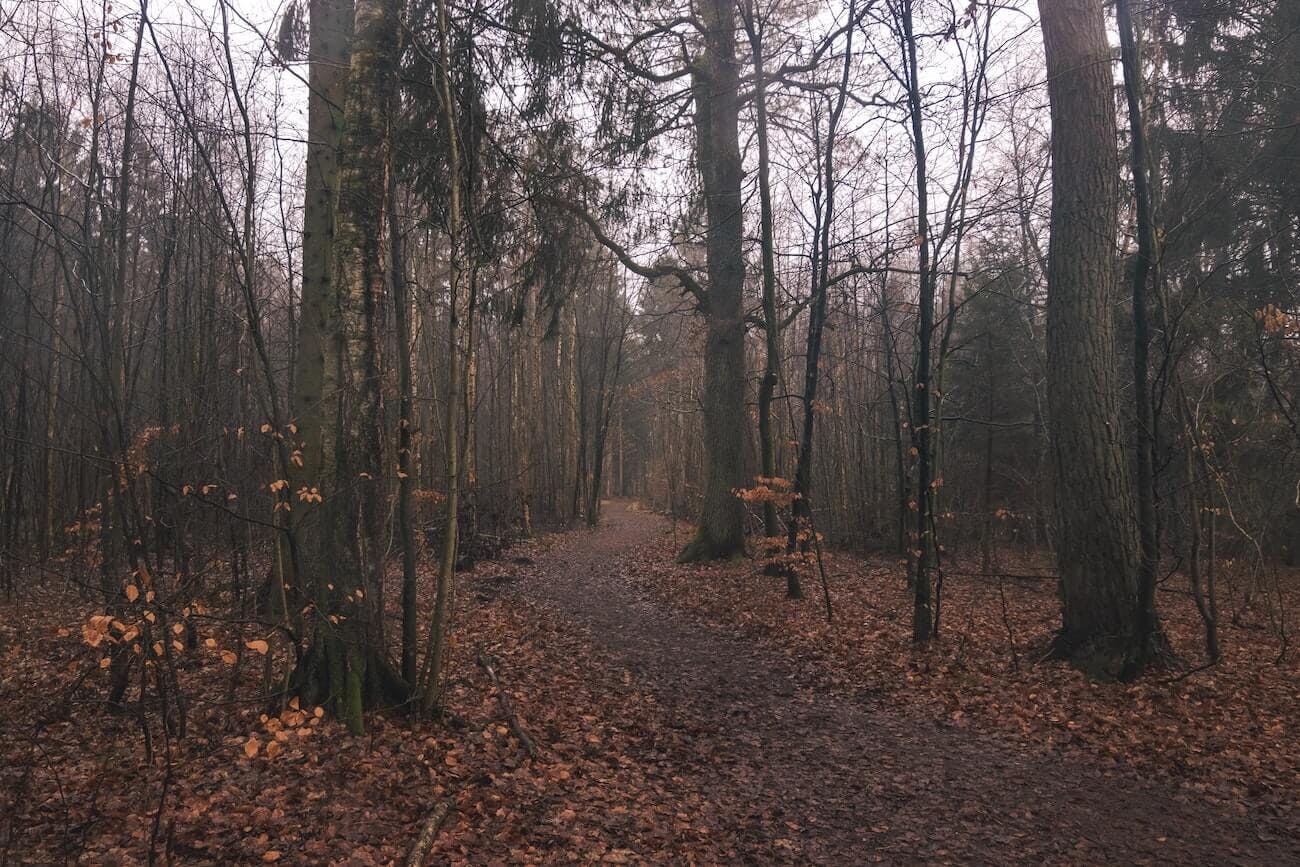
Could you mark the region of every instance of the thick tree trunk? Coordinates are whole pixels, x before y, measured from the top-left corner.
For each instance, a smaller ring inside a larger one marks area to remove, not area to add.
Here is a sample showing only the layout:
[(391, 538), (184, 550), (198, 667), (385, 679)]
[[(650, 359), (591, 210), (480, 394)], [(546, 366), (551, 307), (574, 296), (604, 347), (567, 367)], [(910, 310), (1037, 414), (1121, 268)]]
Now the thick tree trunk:
[(379, 320), (386, 279), (383, 242), (387, 115), (395, 67), (397, 16), (395, 0), (358, 0), (355, 6), (354, 42), (346, 91), (335, 209), (331, 280), (337, 300), (324, 333), (323, 405), (338, 422), (322, 426), (321, 455), (326, 483), (322, 487), (324, 523), (323, 548), (332, 569), (316, 577), (316, 606), (319, 613), (302, 687), (312, 700), (327, 700), (353, 733), (363, 731), (362, 710), (402, 696), (400, 680), (388, 666), (380, 640), (373, 565), (380, 552), (381, 445), (378, 437), (381, 408), (378, 349)]
[(731, 0), (706, 0), (701, 7), (706, 47), (701, 70), (695, 77), (697, 151), (707, 215), (708, 324), (704, 358), (703, 414), (706, 463), (704, 500), (697, 535), (677, 556), (680, 562), (725, 558), (744, 552), (743, 505), (735, 492), (744, 485), (745, 395), (746, 376), (743, 311), (743, 214), (741, 190), (743, 171), (738, 125), (740, 102), (735, 37), (735, 9)]
[(1114, 84), (1101, 0), (1039, 0), (1051, 102), (1053, 187), (1047, 304), (1048, 390), (1057, 499), (1058, 555), (1063, 615), (1057, 649), (1094, 677), (1126, 677), (1142, 655), (1137, 584), (1138, 554), (1131, 485), (1121, 451), (1111, 308), (1115, 288), (1118, 180)]
[(332, 281), (332, 238), (342, 116), (353, 28), (353, 0), (311, 0), (309, 15), (309, 50), (308, 143), (304, 195), (301, 297), (290, 409), (292, 446), (289, 523), (298, 548), (302, 576), (295, 576), (290, 601), (295, 615), (315, 581), (327, 568), (321, 531), (324, 507), (310, 492), (320, 487), (325, 469), (321, 453), (322, 425), (334, 422), (325, 412), (322, 393), (325, 359), (324, 337), (330, 312), (336, 303)]

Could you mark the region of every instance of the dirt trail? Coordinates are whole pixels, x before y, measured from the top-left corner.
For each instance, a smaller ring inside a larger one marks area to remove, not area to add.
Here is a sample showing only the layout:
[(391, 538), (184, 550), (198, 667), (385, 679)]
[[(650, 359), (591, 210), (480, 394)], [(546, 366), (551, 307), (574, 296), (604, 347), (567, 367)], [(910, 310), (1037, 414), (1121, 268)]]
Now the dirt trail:
[(581, 628), (659, 702), (664, 717), (653, 724), (681, 730), (695, 755), (681, 761), (682, 785), (709, 793), (717, 813), (713, 820), (743, 861), (840, 864), (954, 861), (1083, 863), (1300, 864), (1300, 842), (1271, 836), (1248, 816), (1226, 815), (1196, 801), (1170, 784), (1148, 781), (1126, 772), (1104, 772), (1080, 760), (1031, 749), (995, 734), (937, 723), (876, 699), (829, 695), (801, 681), (789, 659), (724, 634), (642, 596), (623, 578), (622, 560), (632, 548), (667, 530), (663, 519), (617, 502), (608, 504), (605, 525), (559, 546), (526, 571), (521, 592)]

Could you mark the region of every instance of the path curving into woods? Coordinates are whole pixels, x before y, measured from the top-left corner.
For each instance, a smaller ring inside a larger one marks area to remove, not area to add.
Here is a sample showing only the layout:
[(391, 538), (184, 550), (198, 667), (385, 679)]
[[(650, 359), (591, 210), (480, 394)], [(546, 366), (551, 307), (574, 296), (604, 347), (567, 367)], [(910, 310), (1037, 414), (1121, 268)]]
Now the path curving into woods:
[[(1300, 863), (1300, 841), (1274, 836), (1247, 815), (1229, 815), (1192, 799), (1171, 783), (1146, 780), (1126, 771), (1102, 771), (1081, 759), (1030, 748), (998, 734), (946, 725), (888, 705), (888, 699), (828, 694), (802, 681), (788, 658), (722, 632), (644, 596), (622, 574), (629, 553), (668, 529), (662, 517), (611, 501), (602, 527), (544, 554), (519, 577), (523, 594), (584, 633), (641, 689), (654, 695), (662, 717), (645, 723), (682, 733), (689, 750), (675, 755), (672, 778), (685, 790), (709, 793), (713, 825), (734, 849), (738, 861), (836, 864), (971, 861), (983, 862), (1269, 864)], [(592, 677), (615, 677), (595, 670)]]

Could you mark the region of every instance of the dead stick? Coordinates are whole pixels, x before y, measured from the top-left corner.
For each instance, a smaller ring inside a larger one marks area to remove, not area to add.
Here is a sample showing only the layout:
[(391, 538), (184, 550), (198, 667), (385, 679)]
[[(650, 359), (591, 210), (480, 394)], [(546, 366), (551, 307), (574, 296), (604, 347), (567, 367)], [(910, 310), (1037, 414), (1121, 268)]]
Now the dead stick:
[(441, 801), (436, 803), (424, 823), (411, 849), (406, 863), (407, 867), (422, 867), (443, 823), (452, 810), (451, 801)]
[(965, 577), (1007, 579), (1027, 581), (1031, 580), (1046, 581), (1060, 581), (1059, 576), (1052, 574), (1020, 573), (998, 572), (946, 571), (948, 576)]
[(476, 663), (486, 671), (496, 691), (500, 707), (509, 727), (524, 748), (529, 757), (535, 759), (537, 754), (536, 746), (519, 722), (510, 697), (502, 687), (491, 658), (485, 654), (480, 646), (476, 652)]

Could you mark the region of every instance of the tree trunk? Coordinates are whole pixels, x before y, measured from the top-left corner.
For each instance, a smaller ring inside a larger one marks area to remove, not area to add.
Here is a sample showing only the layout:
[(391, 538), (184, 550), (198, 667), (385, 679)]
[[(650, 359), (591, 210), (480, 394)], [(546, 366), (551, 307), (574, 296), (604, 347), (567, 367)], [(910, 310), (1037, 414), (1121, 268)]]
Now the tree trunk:
[[(617, 390), (622, 373), (626, 340), (629, 323), (623, 304), (623, 297), (611, 278), (603, 304), (601, 335), (600, 370), (595, 398), (594, 419), (594, 434), (591, 483), (588, 494), (587, 523), (590, 527), (598, 526), (606, 450), (613, 409), (618, 400)], [(610, 335), (611, 315), (617, 315), (617, 334)], [(614, 356), (611, 370), (610, 343), (614, 343)]]
[(901, 404), (895, 385), (898, 380), (895, 364), (896, 347), (890, 319), (889, 274), (882, 276), (880, 311), (886, 368), (886, 385), (889, 401), (894, 450), (896, 526), (895, 531), (896, 550), (899, 555), (907, 556), (908, 474), (904, 454), (904, 423)]
[(931, 265), (931, 244), (928, 214), (927, 157), (923, 134), (922, 108), (918, 78), (917, 46), (913, 31), (912, 2), (907, 0), (901, 10), (905, 41), (909, 111), (916, 172), (917, 232), (919, 287), (917, 333), (917, 351), (911, 422), (914, 456), (916, 461), (915, 528), (913, 560), (915, 566), (913, 586), (913, 642), (922, 643), (930, 639), (935, 623), (935, 614), (930, 573), (934, 554), (932, 462), (933, 458), (931, 396), (931, 353), (936, 275)]
[[(1198, 457), (1203, 465), (1206, 461), (1206, 455), (1197, 435), (1195, 418), (1190, 409), (1188, 399), (1180, 390), (1179, 400), (1184, 416), (1184, 463), (1187, 504), (1187, 515), (1189, 524), (1188, 565), (1189, 588), (1204, 627), (1207, 654), (1212, 663), (1219, 663), (1221, 654), (1218, 638), (1218, 612), (1214, 592), (1213, 565), (1211, 561), (1208, 595), (1204, 579), (1203, 557), (1204, 516), (1213, 500), (1213, 488), (1207, 471), (1205, 482), (1207, 497), (1204, 503), (1198, 493), (1200, 482), (1197, 472)], [(1213, 559), (1213, 543), (1210, 544), (1210, 558)]]
[(993, 558), (995, 518), (992, 503), (992, 493), (994, 473), (996, 400), (997, 388), (996, 373), (999, 365), (994, 352), (993, 331), (989, 330), (985, 333), (983, 365), (987, 368), (986, 416), (983, 477), (981, 503), (982, 524), (981, 539), (981, 571), (986, 576), (991, 574), (993, 569)]
[(401, 607), (402, 619), (401, 674), (407, 684), (415, 684), (417, 677), (418, 614), (417, 607), (417, 553), (413, 523), (412, 497), (414, 484), (412, 455), (414, 426), (412, 370), (411, 303), (396, 204), (397, 183), (392, 150), (392, 110), (390, 106), (388, 165), (387, 219), (389, 235), (389, 270), (397, 333), (398, 394), (397, 469), (398, 474), (396, 516), (402, 559)]
[[(762, 22), (757, 21), (751, 0), (744, 6), (745, 22), (751, 48), (754, 82), (754, 99), (758, 153), (757, 175), (760, 206), (760, 240), (762, 271), (762, 302), (765, 344), (765, 366), (758, 393), (758, 415), (761, 473), (766, 480), (777, 476), (774, 436), (772, 429), (772, 406), (780, 372), (780, 323), (777, 310), (774, 241), (774, 220), (771, 193), (766, 81), (763, 53)], [(776, 503), (769, 498), (763, 502), (764, 532), (769, 545), (779, 544), (772, 541), (780, 536), (780, 525)]]
[(1127, 677), (1143, 653), (1138, 631), (1137, 542), (1129, 478), (1121, 450), (1111, 314), (1116, 265), (1118, 171), (1113, 73), (1101, 0), (1039, 0), (1046, 53), (1051, 114), (1053, 184), (1047, 306), (1048, 389), (1057, 498), (1058, 559), (1063, 619), (1056, 649), (1083, 670), (1102, 678)]
[(448, 381), (445, 435), (446, 470), (446, 522), (440, 555), (435, 604), (420, 689), (419, 703), (421, 714), (430, 715), (441, 706), (453, 606), (456, 553), (458, 538), (460, 471), (459, 461), (461, 401), (460, 321), (461, 287), (464, 269), (462, 227), (462, 182), (456, 105), (450, 79), (451, 69), (449, 23), (445, 0), (438, 0), (436, 7), (439, 54), (435, 85), (444, 123), (448, 132), (449, 204), (448, 339)]
[[(1128, 0), (1117, 0), (1124, 85), (1131, 137), (1131, 172), (1134, 187), (1138, 246), (1131, 273), (1134, 337), (1133, 362), (1137, 457), (1137, 512), (1140, 559), (1137, 580), (1139, 612), (1139, 634), (1145, 637), (1140, 647), (1144, 655), (1156, 649), (1160, 632), (1155, 596), (1159, 558), (1156, 501), (1155, 457), (1156, 421), (1152, 398), (1148, 361), (1151, 338), (1148, 316), (1148, 285), (1154, 273), (1158, 284), (1158, 256), (1142, 98), (1141, 70)], [(1140, 666), (1150, 661), (1144, 657), (1138, 661)]]
[(373, 566), (381, 550), (381, 449), (378, 431), (381, 411), (378, 348), (379, 315), (386, 281), (383, 238), (387, 116), (395, 70), (397, 30), (396, 0), (358, 0), (355, 6), (354, 42), (346, 91), (335, 209), (331, 280), (337, 300), (322, 340), (325, 360), (321, 403), (338, 423), (322, 425), (321, 454), (326, 483), (322, 488), (324, 522), (323, 547), (331, 571), (316, 576), (317, 625), (301, 687), (311, 701), (326, 700), (355, 735), (363, 730), (362, 711), (385, 700), (404, 698), (396, 674), (389, 669), (380, 639)]
[(474, 558), (479, 534), (478, 471), (478, 327), (477, 318), (479, 269), (476, 262), (471, 268), (465, 311), (464, 333), (465, 353), (464, 363), (465, 367), (463, 395), (464, 405), (464, 440), (463, 457), (465, 481), (464, 490), (464, 506), (469, 557)]
[(740, 101), (735, 39), (735, 9), (732, 0), (705, 0), (699, 11), (704, 24), (705, 52), (694, 82), (697, 131), (697, 159), (701, 174), (707, 217), (706, 267), (709, 280), (703, 404), (704, 440), (707, 455), (704, 494), (698, 532), (678, 555), (679, 563), (724, 558), (744, 553), (743, 505), (734, 492), (744, 485), (745, 395), (746, 376), (743, 311), (743, 213), (741, 191), (743, 171), (738, 124)]
[(301, 297), (291, 399), (293, 450), (291, 463), (289, 522), (299, 551), (302, 576), (295, 576), (289, 600), (295, 616), (303, 601), (302, 596), (328, 567), (321, 534), (324, 505), (315, 501), (310, 489), (320, 487), (325, 469), (321, 452), (322, 425), (334, 422), (325, 411), (323, 389), (325, 358), (325, 337), (329, 315), (336, 303), (332, 281), (332, 238), (343, 105), (353, 27), (353, 0), (314, 0), (310, 3), (309, 50), (308, 140), (303, 213)]

